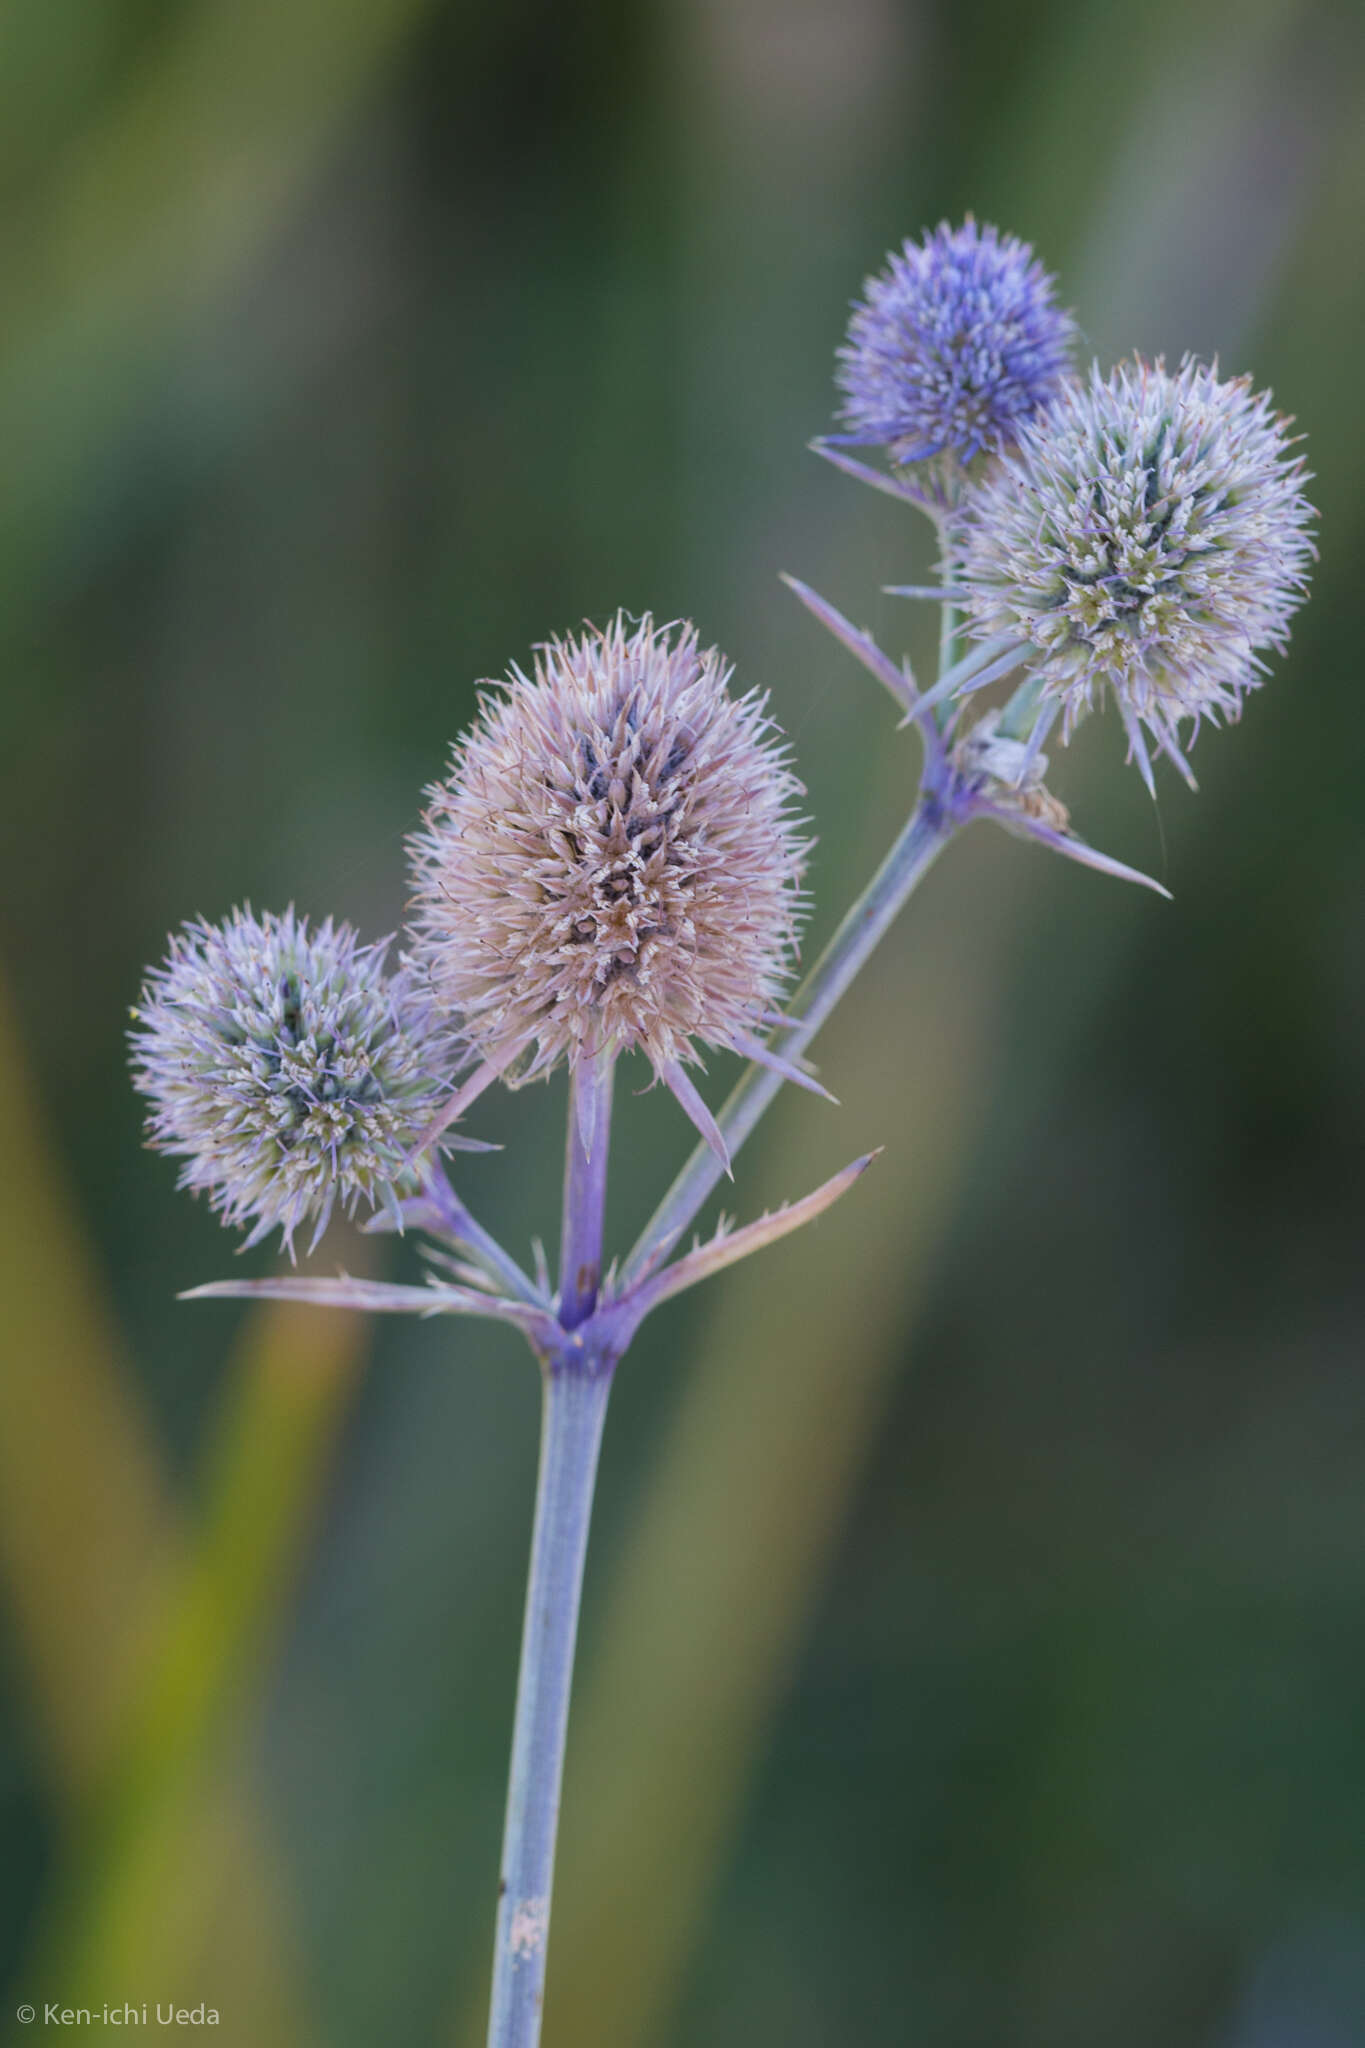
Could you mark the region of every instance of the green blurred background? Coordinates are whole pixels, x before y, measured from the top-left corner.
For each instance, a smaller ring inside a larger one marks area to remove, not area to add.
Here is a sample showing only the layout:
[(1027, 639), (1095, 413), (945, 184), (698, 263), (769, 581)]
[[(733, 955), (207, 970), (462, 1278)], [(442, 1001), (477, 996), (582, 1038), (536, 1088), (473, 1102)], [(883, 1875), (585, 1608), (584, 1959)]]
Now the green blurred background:
[[(914, 518), (802, 452), (831, 417), (831, 357), (861, 278), (903, 234), (972, 208), (1035, 242), (1099, 356), (1194, 347), (1270, 383), (1309, 436), (1323, 560), (1291, 651), (1236, 731), (1200, 740), (1196, 800), (1169, 774), (1153, 811), (1107, 718), (1089, 727), (1054, 777), (1085, 835), (1168, 880), (1173, 907), (979, 830), (951, 850), (819, 1046), (842, 1110), (785, 1098), (742, 1161), (734, 1206), (751, 1215), (880, 1141), (877, 1172), (816, 1229), (658, 1315), (623, 1369), (608, 1428), (568, 1769), (548, 2011), (548, 2047), (1337, 2048), (1365, 2041), (1365, 1201), (1365, 730), (1351, 586), (1365, 550), (1365, 18), (1333, 1), (589, 0), (6, 0), (0, 11), (0, 663), (5, 695), (0, 1023), (0, 1678), (0, 2043), (20, 2002), (212, 2004), (240, 2048), (475, 2047), (480, 2038), (535, 1454), (537, 1377), (509, 1332), (176, 1304), (175, 1289), (232, 1271), (233, 1243), (141, 1145), (121, 1047), (125, 1009), (171, 925), (247, 897), (392, 929), (404, 903), (403, 836), (486, 677), (550, 632), (624, 606), (693, 616), (773, 698), (811, 793), (816, 946), (903, 818), (916, 766), (887, 702), (777, 584), (788, 568), (927, 663), (934, 625), (876, 591), (930, 567)], [(485, 1099), (473, 1123), (507, 1150), (463, 1167), (461, 1189), (518, 1251), (555, 1225), (562, 1096), (556, 1086)], [(663, 1092), (624, 1100), (610, 1214), (619, 1245), (671, 1176), (690, 1134)], [(410, 1274), (413, 1253), (333, 1233), (320, 1258)]]

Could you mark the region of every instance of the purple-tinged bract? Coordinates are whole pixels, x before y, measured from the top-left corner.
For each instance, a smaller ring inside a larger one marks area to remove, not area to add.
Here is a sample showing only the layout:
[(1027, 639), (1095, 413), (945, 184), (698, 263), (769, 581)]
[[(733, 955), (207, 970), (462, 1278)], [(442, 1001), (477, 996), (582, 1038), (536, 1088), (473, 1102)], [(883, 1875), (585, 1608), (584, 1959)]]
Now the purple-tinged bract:
[(180, 1184), (203, 1193), (227, 1226), (252, 1226), (248, 1245), (279, 1227), (292, 1255), (294, 1231), (316, 1216), (315, 1243), (337, 1202), (351, 1212), (359, 1198), (393, 1207), (395, 1184), (409, 1177), (408, 1156), (447, 1094), (455, 1062), (450, 1033), (405, 972), (385, 973), (386, 943), (364, 948), (350, 926), (327, 921), (312, 929), (292, 911), (258, 918), (248, 908), (236, 910), (221, 926), (195, 920), (172, 938), (167, 959), (146, 978), (131, 1035), (135, 1085), (151, 1102), (147, 1133), (152, 1146), (184, 1159)]
[(1245, 693), (1263, 680), (1262, 651), (1285, 648), (1291, 616), (1305, 595), (1313, 550), (1303, 468), (1267, 392), (1255, 393), (1247, 377), (1221, 382), (1215, 369), (1186, 358), (1177, 374), (1138, 360), (1068, 386), (1053, 408), (1023, 429), (1016, 450), (970, 492), (964, 508), (958, 569), (976, 631), (984, 638), (1010, 633), (1026, 644), (1045, 713), (1064, 713), (1064, 735), (1110, 689), (1149, 787), (1152, 774), (1143, 730), (1189, 776), (1178, 733), (1181, 723), (1237, 716)]
[(546, 1073), (559, 1062), (640, 1049), (682, 1100), (691, 1092), (679, 1069), (697, 1056), (692, 1041), (747, 1050), (751, 1034), (761, 1034), (790, 968), (806, 848), (792, 807), (800, 789), (759, 694), (730, 695), (730, 667), (715, 649), (702, 649), (692, 625), (661, 627), (619, 616), (608, 626), (541, 646), (530, 678), (515, 667), (499, 693), (484, 696), (478, 723), (456, 747), (449, 780), (430, 791), (424, 831), (412, 842), (416, 879), (413, 962), (481, 1057), (519, 1081)]
[(955, 469), (1012, 444), (1024, 423), (1051, 400), (1069, 367), (1075, 324), (1055, 303), (1055, 283), (1022, 241), (968, 218), (959, 229), (943, 223), (920, 242), (907, 240), (880, 275), (868, 279), (839, 354), (838, 381), (845, 395), (842, 410), (848, 445), (883, 446), (902, 469), (925, 463)]

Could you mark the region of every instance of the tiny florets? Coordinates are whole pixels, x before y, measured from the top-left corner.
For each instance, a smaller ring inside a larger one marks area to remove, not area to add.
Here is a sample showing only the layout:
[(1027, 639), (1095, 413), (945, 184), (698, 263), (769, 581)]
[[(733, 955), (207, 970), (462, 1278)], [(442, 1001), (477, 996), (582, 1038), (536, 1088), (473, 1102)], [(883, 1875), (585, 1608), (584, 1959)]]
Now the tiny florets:
[(1244, 693), (1262, 681), (1261, 650), (1285, 648), (1291, 616), (1306, 593), (1312, 546), (1304, 469), (1266, 392), (1255, 393), (1248, 378), (1220, 381), (1214, 369), (1187, 358), (1176, 375), (1140, 360), (1069, 386), (1052, 409), (1023, 429), (1017, 449), (968, 495), (960, 537), (959, 575), (976, 630), (984, 637), (1009, 634), (1024, 642), (1047, 709), (1063, 711), (1065, 735), (1105, 692), (1112, 689), (1133, 750), (1150, 784), (1150, 766), (1142, 728), (1189, 775), (1178, 737), (1181, 722), (1238, 716)]
[(908, 239), (879, 276), (868, 278), (839, 355), (838, 381), (845, 395), (842, 411), (849, 445), (884, 446), (899, 467), (930, 464), (964, 467), (981, 453), (994, 454), (1014, 441), (1025, 421), (1051, 400), (1068, 369), (1074, 336), (1073, 319), (1054, 304), (1055, 282), (1022, 241), (969, 218), (956, 230), (945, 222), (919, 242)]
[(318, 1217), (315, 1243), (338, 1200), (349, 1213), (360, 1197), (392, 1207), (412, 1149), (448, 1093), (455, 1061), (449, 1031), (404, 971), (389, 976), (383, 968), (387, 942), (363, 948), (351, 927), (327, 921), (313, 929), (292, 911), (256, 918), (247, 906), (218, 926), (198, 919), (172, 938), (165, 963), (148, 973), (131, 1035), (135, 1085), (152, 1103), (147, 1132), (152, 1146), (184, 1159), (179, 1184), (205, 1193), (227, 1226), (253, 1224), (248, 1245), (279, 1227), (292, 1255), (294, 1233), (308, 1217)]
[(640, 1048), (671, 1086), (680, 1063), (696, 1057), (691, 1041), (733, 1047), (760, 1030), (790, 968), (805, 851), (791, 807), (799, 789), (759, 694), (729, 695), (730, 667), (715, 649), (702, 650), (692, 625), (656, 628), (647, 616), (633, 627), (620, 615), (610, 626), (541, 646), (530, 678), (514, 668), (500, 695), (484, 696), (479, 721), (457, 746), (449, 780), (430, 791), (424, 831), (412, 842), (416, 881), (413, 963), (481, 1056), (523, 1080), (547, 1072), (559, 1061)]

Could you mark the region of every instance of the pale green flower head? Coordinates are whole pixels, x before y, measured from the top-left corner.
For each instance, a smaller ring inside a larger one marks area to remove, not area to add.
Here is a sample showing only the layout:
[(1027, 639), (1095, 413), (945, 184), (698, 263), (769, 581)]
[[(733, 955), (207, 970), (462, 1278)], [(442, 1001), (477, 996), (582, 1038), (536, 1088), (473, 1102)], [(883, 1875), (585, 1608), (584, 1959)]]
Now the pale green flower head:
[(957, 574), (975, 630), (984, 639), (1008, 634), (1023, 643), (1046, 717), (1062, 714), (1064, 736), (1110, 692), (1144, 776), (1152, 784), (1146, 735), (1189, 777), (1185, 751), (1203, 721), (1238, 717), (1245, 694), (1263, 681), (1265, 651), (1284, 651), (1291, 617), (1305, 596), (1313, 550), (1303, 465), (1267, 392), (1254, 393), (1249, 378), (1220, 381), (1216, 369), (1186, 358), (1177, 374), (1140, 359), (1067, 386), (1052, 407), (1022, 428), (1016, 448), (965, 499)]
[(148, 1142), (183, 1160), (180, 1185), (205, 1194), (226, 1225), (250, 1226), (249, 1245), (278, 1228), (292, 1253), (295, 1230), (316, 1218), (315, 1243), (338, 1202), (349, 1213), (360, 1200), (396, 1209), (396, 1186), (414, 1181), (409, 1155), (447, 1094), (457, 1060), (451, 1033), (405, 972), (385, 971), (386, 943), (363, 947), (351, 927), (327, 920), (312, 928), (292, 911), (255, 917), (248, 905), (217, 926), (197, 919), (172, 938), (165, 962), (149, 973), (136, 1009), (131, 1039), (135, 1086), (149, 1099)]

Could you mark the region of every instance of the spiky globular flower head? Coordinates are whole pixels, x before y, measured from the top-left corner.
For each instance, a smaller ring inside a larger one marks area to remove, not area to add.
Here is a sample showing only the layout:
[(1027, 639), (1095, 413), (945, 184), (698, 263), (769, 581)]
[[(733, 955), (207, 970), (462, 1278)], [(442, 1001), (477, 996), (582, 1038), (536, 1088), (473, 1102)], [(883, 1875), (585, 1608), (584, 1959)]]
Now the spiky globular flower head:
[(1189, 777), (1178, 737), (1180, 722), (1238, 716), (1244, 693), (1263, 679), (1262, 649), (1284, 650), (1291, 616), (1306, 593), (1312, 549), (1304, 469), (1266, 392), (1255, 393), (1247, 377), (1221, 382), (1214, 369), (1187, 358), (1177, 373), (1137, 360), (1068, 387), (1053, 408), (1023, 429), (1017, 449), (970, 493), (960, 536), (959, 576), (976, 629), (984, 638), (1007, 633), (1026, 643), (1047, 713), (1063, 712), (1066, 734), (1109, 688), (1149, 787), (1152, 779), (1143, 728)]
[(1054, 302), (1055, 282), (1021, 241), (968, 218), (959, 229), (943, 223), (919, 242), (908, 239), (879, 275), (868, 279), (839, 354), (838, 381), (845, 395), (842, 410), (848, 444), (884, 446), (899, 467), (933, 463), (955, 470), (1011, 444), (1024, 422), (1052, 399), (1069, 366), (1075, 324)]
[(390, 976), (383, 965), (387, 944), (362, 947), (351, 927), (328, 920), (313, 929), (292, 911), (257, 918), (247, 906), (218, 926), (197, 919), (172, 938), (166, 960), (146, 977), (131, 1036), (135, 1086), (149, 1099), (148, 1142), (184, 1161), (179, 1184), (204, 1193), (228, 1226), (253, 1225), (246, 1244), (254, 1244), (278, 1226), (292, 1254), (294, 1233), (307, 1218), (318, 1217), (315, 1243), (338, 1200), (349, 1213), (359, 1198), (392, 1207), (411, 1151), (449, 1090), (454, 1061), (449, 1030), (403, 970)]
[(791, 806), (800, 789), (758, 693), (729, 694), (730, 667), (715, 649), (701, 649), (692, 625), (656, 628), (648, 615), (633, 626), (620, 614), (612, 624), (540, 646), (531, 678), (514, 667), (499, 694), (484, 695), (478, 722), (456, 747), (449, 779), (431, 791), (423, 832), (415, 838), (414, 964), (485, 1062), (522, 1080), (547, 1072), (558, 1062), (639, 1048), (679, 1096), (681, 1066), (696, 1057), (693, 1042), (744, 1048), (763, 1024), (789, 970), (806, 848)]

